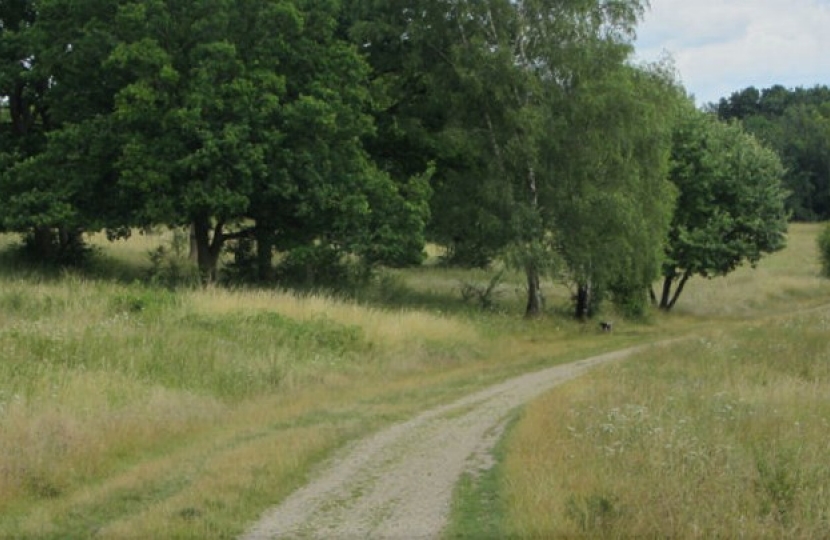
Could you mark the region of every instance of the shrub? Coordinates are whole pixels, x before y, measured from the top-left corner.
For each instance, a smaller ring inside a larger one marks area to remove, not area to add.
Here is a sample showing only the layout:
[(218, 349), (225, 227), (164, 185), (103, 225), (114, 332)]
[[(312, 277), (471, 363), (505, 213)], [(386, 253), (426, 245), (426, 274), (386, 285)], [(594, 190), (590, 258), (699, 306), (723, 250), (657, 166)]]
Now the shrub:
[(372, 273), (372, 268), (360, 260), (347, 257), (339, 250), (326, 244), (300, 247), (290, 251), (276, 269), (277, 281), (283, 286), (291, 288), (310, 291), (317, 290), (324, 290), (337, 293), (352, 295), (369, 283)]
[(174, 288), (180, 286), (192, 286), (199, 283), (198, 269), (194, 263), (188, 259), (186, 252), (188, 240), (187, 234), (175, 229), (169, 246), (159, 246), (147, 253), (150, 263), (150, 267), (148, 271), (148, 280), (152, 285), (163, 286)]

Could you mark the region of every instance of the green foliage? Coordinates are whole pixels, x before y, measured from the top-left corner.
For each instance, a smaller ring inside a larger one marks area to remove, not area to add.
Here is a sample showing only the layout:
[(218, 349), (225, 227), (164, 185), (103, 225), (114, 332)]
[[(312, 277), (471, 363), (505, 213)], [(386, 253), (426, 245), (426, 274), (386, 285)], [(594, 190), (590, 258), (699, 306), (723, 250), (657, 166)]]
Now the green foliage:
[(817, 241), (823, 276), (830, 278), (830, 224), (824, 226), (823, 230), (818, 237)]
[(650, 304), (648, 297), (648, 290), (643, 283), (631, 282), (626, 282), (622, 280), (620, 282), (613, 284), (609, 287), (611, 298), (614, 304), (624, 316), (631, 318), (641, 318), (646, 315)]
[[(693, 275), (708, 277), (725, 275), (744, 263), (755, 265), (764, 254), (775, 252), (784, 247), (788, 216), (784, 206), (785, 192), (781, 184), (784, 170), (776, 154), (763, 146), (736, 123), (726, 124), (709, 115), (696, 111), (690, 107), (675, 129), (670, 176), (680, 194), (672, 222), (663, 269), (664, 285), (660, 306), (669, 310), (675, 303), (687, 280)], [(676, 281), (678, 286), (672, 296), (671, 287)]]
[[(298, 0), (211, 0), (186, 8), (174, 1), (39, 0), (0, 14), (0, 99), (4, 104), (0, 128), (0, 229), (26, 231), (39, 228), (92, 231), (154, 225), (194, 225), (199, 268), (206, 279), (213, 279), (225, 241), (242, 233), (233, 225), (254, 222), (260, 264), (275, 246), (285, 250), (315, 242), (333, 243), (372, 262), (403, 265), (421, 262), (424, 226), (429, 218), (429, 166), (399, 181), (378, 168), (362, 146), (374, 130), (366, 61), (338, 32), (339, 3)], [(260, 278), (271, 269), (258, 269)]]
[(112, 42), (106, 38), (106, 29), (111, 25), (116, 3), (93, 0), (70, 2), (63, 0), (42, 0), (34, 2), (14, 2), (16, 8), (3, 6), (0, 42), (0, 99), (8, 100), (8, 112), (0, 122), (0, 228), (24, 233), (39, 228), (94, 231), (117, 222), (118, 211), (111, 174), (117, 148), (108, 130), (106, 116), (112, 104), (113, 79), (103, 75), (101, 63), (111, 51)]
[(818, 220), (830, 217), (830, 88), (823, 86), (789, 89), (777, 85), (760, 91), (753, 87), (734, 93), (728, 98), (721, 99), (717, 107), (718, 116), (724, 120), (735, 119), (740, 120), (746, 129), (778, 153), (785, 167), (784, 182), (789, 192), (786, 205), (796, 220)]
[(361, 261), (351, 259), (332, 246), (316, 245), (300, 247), (289, 252), (276, 268), (276, 280), (281, 286), (295, 288), (308, 291), (324, 290), (352, 295), (369, 283), (371, 276), (372, 268)]
[[(510, 263), (528, 273), (528, 310), (539, 311), (538, 280), (557, 264), (553, 244), (569, 237), (577, 226), (573, 217), (561, 219), (554, 187), (562, 183), (562, 169), (579, 170), (585, 184), (599, 183), (588, 162), (553, 147), (580, 134), (586, 118), (595, 118), (595, 145), (583, 151), (583, 156), (620, 152), (619, 161), (608, 164), (609, 171), (625, 162), (630, 172), (641, 166), (643, 185), (649, 177), (664, 182), (659, 160), (646, 164), (645, 150), (631, 159), (627, 148), (599, 152), (604, 139), (597, 135), (617, 132), (624, 141), (623, 125), (642, 127), (662, 125), (659, 113), (645, 117), (648, 98), (633, 106), (637, 92), (654, 98), (659, 93), (640, 88), (635, 76), (624, 76), (630, 103), (621, 109), (611, 88), (630, 50), (630, 37), (644, 6), (638, 1), (615, 2), (612, 10), (600, 2), (561, 3), (544, 0), (517, 3), (504, 1), (482, 3), (462, 1), (450, 10), (443, 3), (425, 3), (413, 17), (397, 5), (357, 0), (348, 3), (347, 14), (353, 18), (352, 38), (367, 50), (369, 62), (375, 69), (376, 91), (384, 105), (377, 114), (380, 136), (369, 144), (372, 154), (398, 174), (411, 174), (423, 168), (425, 159), (435, 163), (430, 238), (448, 248), (447, 264), (483, 268), (507, 250)], [(671, 210), (668, 196), (666, 205), (654, 213), (632, 206), (630, 214), (640, 219), (630, 229), (645, 226), (659, 235), (665, 228), (664, 214)], [(667, 195), (652, 185), (637, 191), (621, 184), (615, 195), (631, 191), (632, 201), (649, 194)], [(610, 257), (595, 266), (619, 277)], [(655, 275), (656, 260), (650, 260), (641, 274)], [(599, 222), (584, 226), (599, 235)], [(584, 211), (593, 215), (596, 209), (585, 203)], [(619, 201), (609, 201), (607, 207), (616, 208)], [(572, 199), (561, 204), (573, 209)], [(660, 252), (653, 241), (650, 252)], [(663, 99), (651, 112), (666, 104)], [(628, 254), (642, 247), (638, 242)], [(585, 241), (578, 233), (574, 242)], [(572, 195), (583, 200), (584, 193)]]
[(664, 241), (670, 223), (676, 191), (667, 179), (671, 128), (682, 98), (669, 68), (662, 65), (640, 70), (622, 66), (585, 82), (570, 91), (567, 106), (571, 123), (549, 139), (550, 148), (547, 169), (553, 180), (543, 193), (543, 205), (551, 209), (555, 226), (556, 244), (565, 263), (567, 280), (578, 290), (575, 315), (581, 318), (592, 315), (606, 292), (613, 291), (612, 298), (630, 315), (642, 315), (647, 287), (658, 276)]
[(189, 237), (180, 229), (175, 229), (169, 246), (161, 245), (148, 253), (150, 264), (148, 271), (148, 279), (151, 284), (173, 288), (180, 286), (193, 286), (199, 283), (199, 274), (195, 265), (188, 258), (187, 254)]

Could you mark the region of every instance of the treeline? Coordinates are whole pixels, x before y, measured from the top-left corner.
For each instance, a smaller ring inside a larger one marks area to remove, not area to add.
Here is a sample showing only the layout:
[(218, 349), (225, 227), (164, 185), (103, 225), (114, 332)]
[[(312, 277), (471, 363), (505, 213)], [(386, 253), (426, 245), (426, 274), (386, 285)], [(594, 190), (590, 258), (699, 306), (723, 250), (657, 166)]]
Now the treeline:
[[(573, 286), (575, 316), (588, 318), (605, 298), (632, 314), (642, 313), (649, 298), (669, 310), (691, 275), (720, 275), (781, 247), (786, 226), (779, 159), (736, 126), (727, 125), (695, 109), (668, 65), (633, 66), (630, 61), (634, 32), (646, 3), (639, 0), (418, 0), (414, 2), (364, 0), (8, 0), (0, 8), (0, 228), (25, 234), (39, 258), (74, 252), (86, 232), (106, 230), (113, 239), (150, 226), (191, 227), (202, 277), (215, 280), (219, 254), (232, 243), (249, 279), (268, 281), (282, 275), (271, 266), (275, 250), (312, 280), (344, 259), (398, 266), (420, 263), (426, 239), (447, 246), (449, 263), (482, 267), (498, 256), (527, 275), (527, 315), (543, 311), (540, 278), (551, 275)], [(663, 275), (662, 294), (651, 292), (651, 282)]]
[(760, 90), (752, 86), (736, 92), (728, 98), (722, 98), (716, 107), (718, 116), (725, 120), (739, 119), (745, 129), (776, 151), (780, 156), (786, 169), (785, 184), (790, 193), (787, 203), (794, 219), (805, 221), (830, 220), (830, 89), (826, 86), (788, 89), (780, 85)]

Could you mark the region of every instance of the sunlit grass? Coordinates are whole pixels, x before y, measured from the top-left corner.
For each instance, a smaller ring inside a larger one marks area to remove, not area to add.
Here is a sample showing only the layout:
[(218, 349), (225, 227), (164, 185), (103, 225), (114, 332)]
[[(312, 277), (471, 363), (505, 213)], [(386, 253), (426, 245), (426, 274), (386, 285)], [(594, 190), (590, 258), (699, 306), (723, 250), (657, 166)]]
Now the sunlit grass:
[[(200, 513), (217, 515), (205, 508), (205, 490), (215, 483), (223, 510), (222, 536), (240, 527), (302, 479), (303, 470), (331, 449), (390, 415), (400, 414), (399, 408), (370, 404), (353, 414), (337, 414), (337, 410), (399, 389), (413, 394), (400, 410), (417, 409), (418, 374), (430, 374), (440, 383), (440, 369), (480, 361), (480, 333), (472, 323), (447, 316), (407, 310), (373, 308), (322, 296), (260, 291), (230, 291), (218, 288), (172, 292), (143, 285), (89, 280), (76, 273), (45, 279), (13, 273), (0, 280), (0, 474), (0, 536), (86, 537), (90, 520), (102, 534), (120, 536), (125, 530), (144, 531), (143, 537), (162, 537), (174, 530), (198, 537), (212, 530)], [(195, 454), (204, 462), (194, 469), (188, 467)], [(141, 525), (118, 528), (136, 519)]]
[(711, 334), (604, 369), (551, 394), (530, 406), (516, 430), (505, 466), (510, 532), (520, 537), (560, 536), (615, 537), (825, 537), (830, 533), (830, 505), (827, 431), (830, 426), (830, 366), (826, 336), (830, 309), (809, 315), (761, 324), (728, 334)]
[(251, 312), (259, 310), (277, 313), (295, 320), (304, 321), (325, 319), (344, 325), (358, 326), (369, 341), (392, 347), (427, 338), (436, 341), (448, 340), (466, 343), (474, 342), (478, 336), (474, 327), (462, 320), (423, 311), (375, 308), (346, 301), (335, 301), (330, 297), (319, 294), (299, 294), (275, 291), (232, 291), (220, 288), (214, 288), (207, 291), (187, 292), (186, 297), (198, 312), (208, 314), (223, 314), (246, 311)]

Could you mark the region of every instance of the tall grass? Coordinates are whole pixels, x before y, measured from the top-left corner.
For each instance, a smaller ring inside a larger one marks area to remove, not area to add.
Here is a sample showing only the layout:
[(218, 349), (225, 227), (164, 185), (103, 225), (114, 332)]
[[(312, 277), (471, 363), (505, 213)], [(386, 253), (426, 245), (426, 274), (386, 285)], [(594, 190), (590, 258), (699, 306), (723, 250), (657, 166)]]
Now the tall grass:
[[(686, 330), (676, 319), (655, 318), (648, 325), (620, 321), (611, 336), (556, 316), (533, 322), (521, 320), (521, 275), (508, 275), (500, 290), (499, 310), (483, 313), (461, 303), (457, 288), (462, 281), (487, 282), (493, 272), (467, 272), (435, 267), (390, 272), (377, 284), (378, 290), (361, 302), (264, 290), (189, 289), (171, 290), (142, 284), (149, 271), (148, 253), (169, 239), (163, 235), (142, 235), (112, 245), (93, 238), (101, 252), (87, 272), (46, 273), (6, 264), (0, 274), (0, 537), (50, 538), (125, 537), (229, 537), (301, 483), (310, 468), (340, 444), (416, 411), (528, 369)], [(760, 310), (773, 312), (792, 303), (810, 305), (818, 284), (799, 274), (783, 297), (749, 279), (741, 286), (762, 290)], [(726, 314), (707, 304), (684, 316), (686, 322)], [(548, 284), (548, 298), (555, 304), (567, 302), (567, 291)], [(782, 257), (776, 264), (786, 267), (792, 260)], [(758, 313), (749, 306), (740, 313)]]
[(828, 434), (830, 426), (830, 367), (827, 333), (830, 328), (830, 308), (811, 314), (763, 322), (732, 332), (711, 334), (605, 369), (555, 392), (530, 406), (514, 433), (505, 467), (510, 533), (519, 537), (679, 537), (820, 538), (830, 536), (830, 472)]
[[(532, 366), (573, 357), (580, 350), (615, 347), (616, 337), (597, 345), (590, 334), (574, 334), (577, 325), (556, 320), (538, 321), (528, 329), (516, 313), (477, 313), (477, 307), (461, 305), (454, 283), (466, 274), (435, 268), (391, 273), (378, 284), (379, 291), (362, 303), (318, 295), (259, 290), (171, 289), (145, 285), (150, 267), (148, 253), (169, 239), (163, 235), (142, 235), (114, 245), (92, 238), (100, 251), (85, 272), (53, 272), (17, 266), (6, 256), (0, 279), (0, 537), (49, 538), (126, 537), (230, 537), (242, 531), (245, 525), (300, 484), (311, 467), (335, 448), (382, 425)], [(431, 291), (419, 287), (439, 275), (449, 276)]]
[[(403, 410), (417, 408), (417, 396), (370, 403), (379, 395), (417, 388), (418, 376), (432, 373), (440, 379), (445, 369), (481, 360), (481, 334), (470, 322), (437, 314), (365, 307), (320, 296), (216, 289), (171, 291), (149, 286), (88, 279), (74, 272), (42, 279), (31, 273), (10, 272), (0, 280), (0, 537), (87, 537), (92, 527), (116, 536), (130, 529), (138, 536), (199, 535), (237, 530), (300, 478), (303, 470), (335, 446)], [(206, 485), (222, 486), (212, 503), (223, 505), (221, 525), (204, 523)], [(353, 415), (340, 412), (363, 400), (371, 402)], [(189, 499), (171, 516), (169, 507)]]
[[(691, 339), (593, 372), (529, 405), (510, 436), (500, 471), (504, 518), (500, 526), (504, 535), (526, 538), (553, 537), (611, 538), (649, 537), (820, 538), (830, 537), (830, 445), (827, 435), (830, 424), (830, 343), (830, 310), (827, 284), (819, 280), (815, 242), (816, 226), (796, 226), (791, 232), (789, 249), (763, 262), (755, 273), (740, 271), (725, 283), (699, 281), (697, 291), (684, 298), (686, 308), (669, 317), (672, 328), (687, 324), (695, 329)], [(699, 324), (706, 313), (714, 323)]]

